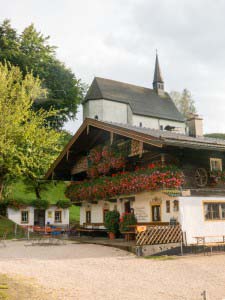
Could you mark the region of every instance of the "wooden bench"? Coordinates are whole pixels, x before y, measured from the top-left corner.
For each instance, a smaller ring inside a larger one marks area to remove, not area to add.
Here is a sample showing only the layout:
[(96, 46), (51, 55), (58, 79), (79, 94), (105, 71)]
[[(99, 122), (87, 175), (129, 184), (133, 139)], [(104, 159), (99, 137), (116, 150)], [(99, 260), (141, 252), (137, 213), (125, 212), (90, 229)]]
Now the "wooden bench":
[(80, 236), (82, 232), (90, 233), (91, 236), (94, 236), (95, 233), (100, 232), (106, 232), (106, 230), (102, 228), (98, 228), (101, 226), (105, 226), (104, 225), (103, 223), (83, 223), (83, 226), (80, 227), (75, 229), (75, 232), (78, 232)]

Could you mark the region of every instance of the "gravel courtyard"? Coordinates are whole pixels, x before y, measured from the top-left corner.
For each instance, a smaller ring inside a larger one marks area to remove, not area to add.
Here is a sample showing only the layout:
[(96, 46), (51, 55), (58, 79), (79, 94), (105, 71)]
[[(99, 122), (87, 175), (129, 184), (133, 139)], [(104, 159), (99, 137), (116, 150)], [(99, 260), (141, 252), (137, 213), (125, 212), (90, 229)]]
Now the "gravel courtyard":
[[(145, 299), (151, 300), (164, 299), (168, 300), (173, 299), (204, 299), (201, 295), (202, 291), (206, 289), (207, 295), (207, 300), (225, 299), (225, 255), (218, 255), (208, 256), (179, 258), (170, 260), (157, 260), (138, 258), (124, 251), (113, 248), (95, 245), (70, 243), (58, 246), (25, 246), (26, 242), (21, 242), (9, 241), (6, 248), (0, 247), (0, 274), (5, 274), (13, 278), (19, 276), (28, 282), (34, 282), (40, 289), (48, 292), (48, 299), (88, 299), (92, 300), (111, 299), (115, 300), (136, 299), (140, 300)], [(33, 299), (42, 299), (37, 296)]]

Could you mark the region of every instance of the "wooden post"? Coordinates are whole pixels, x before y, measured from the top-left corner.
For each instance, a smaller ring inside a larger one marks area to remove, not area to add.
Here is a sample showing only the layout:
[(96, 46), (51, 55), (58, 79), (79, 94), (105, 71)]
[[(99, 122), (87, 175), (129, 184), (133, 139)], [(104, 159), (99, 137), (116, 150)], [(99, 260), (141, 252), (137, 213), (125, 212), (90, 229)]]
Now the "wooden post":
[(110, 132), (110, 145), (112, 145), (113, 144), (114, 134), (113, 132)]
[(140, 142), (139, 145), (139, 156), (141, 159), (143, 152), (143, 142)]
[(163, 152), (161, 155), (161, 163), (163, 167), (165, 164), (165, 154)]
[(87, 125), (87, 135), (89, 135), (89, 129), (90, 131), (89, 125)]
[(69, 155), (69, 150), (67, 150), (67, 152), (66, 157), (68, 161)]

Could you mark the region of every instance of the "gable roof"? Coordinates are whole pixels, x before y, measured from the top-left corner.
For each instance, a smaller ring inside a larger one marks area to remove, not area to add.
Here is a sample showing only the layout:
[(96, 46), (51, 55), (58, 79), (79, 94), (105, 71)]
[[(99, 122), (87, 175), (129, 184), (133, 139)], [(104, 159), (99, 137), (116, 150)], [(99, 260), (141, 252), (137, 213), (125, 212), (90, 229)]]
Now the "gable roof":
[(152, 89), (143, 87), (121, 82), (103, 78), (95, 77), (88, 91), (83, 103), (84, 103), (90, 100), (104, 99), (129, 104), (131, 109), (134, 114), (150, 117), (154, 117), (171, 120), (182, 122), (184, 122), (184, 119), (180, 112), (177, 109), (169, 94), (165, 92), (163, 96), (159, 95)]
[(58, 172), (65, 170), (68, 166), (69, 160), (75, 158), (75, 155), (73, 153), (72, 158), (69, 154), (72, 148), (79, 149), (79, 139), (82, 135), (86, 143), (84, 147), (90, 147), (89, 130), (90, 126), (101, 130), (107, 132), (111, 132), (118, 135), (137, 140), (150, 145), (161, 148), (168, 146), (172, 146), (181, 148), (185, 148), (220, 151), (225, 152), (225, 140), (218, 139), (205, 137), (197, 137), (199, 138), (192, 137), (182, 134), (178, 134), (173, 132), (165, 131), (133, 126), (131, 125), (105, 122), (92, 119), (86, 119), (70, 141), (65, 147), (61, 153), (49, 169), (45, 175), (45, 179), (50, 179), (55, 170)]

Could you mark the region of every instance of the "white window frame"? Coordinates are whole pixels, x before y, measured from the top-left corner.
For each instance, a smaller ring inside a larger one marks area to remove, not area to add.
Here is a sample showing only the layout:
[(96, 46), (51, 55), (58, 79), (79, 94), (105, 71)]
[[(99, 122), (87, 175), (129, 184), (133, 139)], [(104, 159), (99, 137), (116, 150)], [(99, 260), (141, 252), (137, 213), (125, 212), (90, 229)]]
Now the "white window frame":
[[(28, 224), (29, 222), (29, 210), (21, 210), (21, 224)], [(26, 213), (27, 215), (26, 219), (28, 219), (24, 221), (23, 218), (23, 213)]]
[[(62, 210), (55, 210), (54, 217), (55, 224), (56, 223), (62, 223)], [(60, 213), (60, 220), (56, 218), (56, 213)]]
[[(204, 217), (205, 221), (225, 221), (225, 210), (224, 205), (225, 207), (225, 201), (203, 201), (203, 205)], [(214, 217), (213, 214), (214, 210), (213, 212), (212, 207), (208, 212), (206, 209), (206, 205), (216, 205), (218, 206), (217, 210), (218, 214), (218, 217)], [(210, 216), (211, 217), (208, 217), (205, 215), (209, 212)]]

